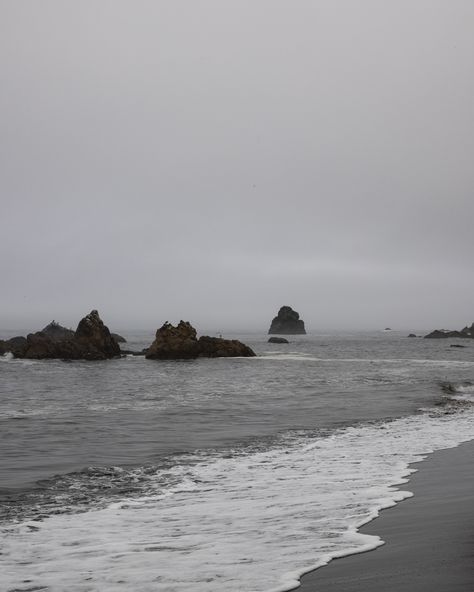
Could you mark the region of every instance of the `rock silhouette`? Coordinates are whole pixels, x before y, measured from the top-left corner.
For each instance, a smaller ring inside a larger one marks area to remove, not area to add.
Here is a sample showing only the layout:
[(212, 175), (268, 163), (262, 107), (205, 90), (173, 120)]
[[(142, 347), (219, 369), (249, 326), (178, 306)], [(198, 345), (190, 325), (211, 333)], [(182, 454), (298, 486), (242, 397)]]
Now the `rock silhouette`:
[(306, 334), (306, 332), (303, 320), (299, 320), (299, 313), (295, 311), (289, 306), (282, 306), (279, 311), (277, 316), (272, 321), (268, 334), (283, 334), (287, 335)]
[(472, 323), (471, 326), (467, 326), (460, 330), (451, 330), (441, 329), (435, 330), (424, 337), (427, 338), (435, 339), (448, 338), (474, 338), (474, 323)]
[(103, 360), (121, 355), (120, 347), (102, 321), (97, 311), (95, 309), (80, 321), (75, 332), (60, 326), (54, 321), (45, 327), (43, 331), (29, 334), (26, 338), (22, 337), (16, 337), (7, 341), (0, 341), (0, 355), (9, 351), (16, 357), (34, 359), (68, 359)]

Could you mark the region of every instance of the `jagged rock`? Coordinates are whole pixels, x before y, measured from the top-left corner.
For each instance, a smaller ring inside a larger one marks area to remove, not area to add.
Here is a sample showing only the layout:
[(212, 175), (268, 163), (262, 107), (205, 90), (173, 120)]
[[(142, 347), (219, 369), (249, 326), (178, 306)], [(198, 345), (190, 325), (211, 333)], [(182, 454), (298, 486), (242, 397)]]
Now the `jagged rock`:
[(74, 336), (74, 340), (83, 352), (85, 359), (105, 359), (120, 355), (120, 348), (117, 342), (113, 339), (107, 326), (105, 326), (97, 311), (92, 309), (91, 313), (82, 319), (79, 323)]
[(435, 330), (424, 337), (427, 338), (435, 339), (448, 338), (466, 338), (470, 336), (460, 331), (454, 331), (442, 329), (440, 330)]
[(126, 339), (122, 336), (116, 333), (111, 333), (111, 335), (115, 340), (118, 343), (126, 343)]
[(425, 336), (425, 338), (470, 338), (474, 339), (474, 323), (472, 323), (470, 327), (468, 325), (459, 331), (453, 330), (447, 330), (443, 329), (434, 331)]
[(281, 344), (287, 344), (290, 342), (286, 339), (281, 337), (271, 337), (268, 339), (268, 343)]
[(52, 328), (53, 337), (51, 337), (51, 324), (47, 326), (48, 330), (34, 333), (28, 335), (20, 350), (12, 352), (17, 357), (35, 359), (71, 359), (102, 360), (121, 355), (120, 348), (117, 342), (112, 338), (108, 328), (103, 323), (97, 311), (93, 311), (81, 320), (75, 332), (71, 330), (66, 330), (68, 337), (62, 340), (58, 338), (60, 332)]
[(200, 357), (223, 357), (246, 356), (255, 356), (254, 352), (248, 347), (239, 341), (202, 336), (198, 341), (196, 331), (189, 322), (181, 321), (176, 327), (167, 322), (162, 327), (157, 330), (155, 339), (146, 352), (146, 358), (151, 359), (190, 359)]
[(60, 357), (68, 358), (70, 357), (74, 358), (75, 356), (65, 355), (64, 348), (64, 344), (68, 344), (68, 348), (70, 347), (74, 353), (75, 349), (71, 340), (62, 342), (56, 341), (44, 333), (42, 331), (27, 335), (27, 345), (26, 349), (21, 357), (32, 359), (52, 359)]
[(294, 334), (306, 334), (304, 323), (303, 321), (299, 319), (299, 314), (290, 307), (288, 306), (284, 306), (280, 308), (277, 316), (273, 319), (268, 334), (285, 334), (289, 335)]
[(74, 330), (66, 328), (57, 323), (54, 320), (40, 331), (54, 341), (62, 341), (74, 338)]
[(195, 358), (199, 355), (196, 331), (189, 322), (181, 321), (176, 327), (165, 321), (162, 327), (157, 330), (154, 341), (148, 349), (146, 357), (150, 359), (184, 359)]

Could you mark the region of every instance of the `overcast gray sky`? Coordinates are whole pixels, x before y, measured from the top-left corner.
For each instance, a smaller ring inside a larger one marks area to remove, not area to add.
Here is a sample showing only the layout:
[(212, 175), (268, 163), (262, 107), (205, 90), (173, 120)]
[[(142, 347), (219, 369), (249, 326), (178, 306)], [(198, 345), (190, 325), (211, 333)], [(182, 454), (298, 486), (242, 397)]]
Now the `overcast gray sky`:
[(0, 0), (0, 182), (2, 255), (1, 260), (0, 327), (38, 329), (53, 318), (70, 326), (95, 307), (109, 326), (154, 329), (165, 321), (190, 320), (198, 328), (266, 330), (279, 307), (286, 303), (299, 311), (311, 331), (334, 328), (458, 328), (474, 320), (473, 230), (474, 208), (474, 2), (467, 0)]

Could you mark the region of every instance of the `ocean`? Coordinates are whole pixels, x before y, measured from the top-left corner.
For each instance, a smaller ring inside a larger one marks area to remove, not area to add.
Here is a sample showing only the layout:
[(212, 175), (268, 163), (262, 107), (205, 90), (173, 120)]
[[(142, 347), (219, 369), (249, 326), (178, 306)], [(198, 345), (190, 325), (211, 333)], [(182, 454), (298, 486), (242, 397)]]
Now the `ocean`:
[[(231, 335), (254, 348), (257, 358), (202, 359), (189, 361), (153, 361), (131, 356), (103, 362), (14, 360), (9, 354), (0, 358), (0, 590), (7, 592), (45, 591), (50, 592), (282, 592), (297, 587), (301, 575), (338, 557), (383, 545), (378, 537), (357, 533), (358, 527), (376, 517), (379, 511), (409, 497), (409, 464), (438, 449), (452, 447), (474, 438), (474, 359), (471, 341), (463, 341), (464, 348), (451, 348), (453, 341), (407, 338), (406, 333), (384, 332), (314, 334), (289, 337), (289, 345), (269, 344), (264, 334)], [(152, 342), (153, 335), (128, 334), (126, 348), (139, 350)]]

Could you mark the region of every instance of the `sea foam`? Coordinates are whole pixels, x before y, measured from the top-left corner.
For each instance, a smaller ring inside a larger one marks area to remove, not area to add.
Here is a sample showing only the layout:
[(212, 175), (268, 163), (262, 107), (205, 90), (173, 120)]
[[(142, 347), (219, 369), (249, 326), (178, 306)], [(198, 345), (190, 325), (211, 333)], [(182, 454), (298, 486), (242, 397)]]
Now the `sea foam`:
[(7, 524), (2, 527), (3, 544), (0, 565), (5, 590), (41, 589), (50, 592), (102, 592), (133, 591), (214, 592), (220, 591), (277, 592), (297, 587), (301, 575), (338, 557), (371, 549), (383, 544), (380, 538), (358, 533), (357, 528), (377, 516), (378, 512), (411, 495), (394, 487), (404, 483), (413, 469), (408, 466), (434, 450), (452, 447), (474, 438), (474, 412), (470, 408), (461, 412), (437, 416), (426, 413), (385, 423), (346, 428), (326, 437), (306, 437), (296, 434), (277, 447), (267, 450), (225, 457), (216, 455), (191, 464), (184, 462), (156, 473), (156, 488), (146, 494), (116, 501), (103, 508), (75, 514), (52, 515), (43, 520)]

